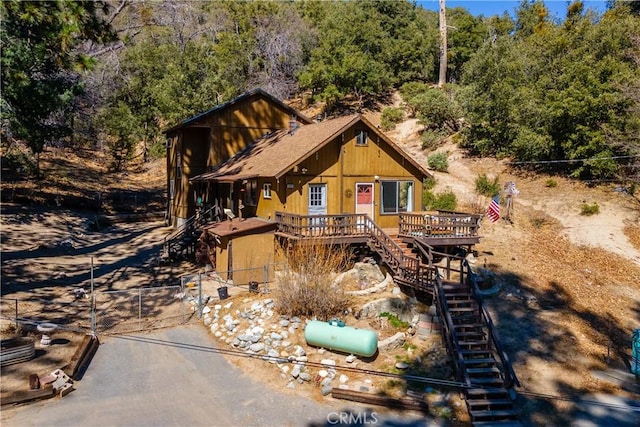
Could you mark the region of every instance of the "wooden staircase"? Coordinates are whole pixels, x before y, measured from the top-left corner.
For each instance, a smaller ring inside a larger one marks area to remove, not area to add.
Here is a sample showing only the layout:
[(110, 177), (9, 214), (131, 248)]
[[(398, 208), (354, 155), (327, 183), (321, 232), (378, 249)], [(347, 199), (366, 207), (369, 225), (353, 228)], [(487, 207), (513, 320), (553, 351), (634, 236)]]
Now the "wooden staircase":
[(200, 235), (201, 228), (204, 224), (208, 223), (212, 213), (218, 206), (213, 206), (199, 214), (189, 218), (181, 225), (174, 230), (164, 238), (161, 258), (171, 262), (177, 259), (186, 257), (195, 253), (195, 245)]
[(473, 287), (469, 284), (451, 283), (437, 284), (438, 306), (446, 323), (443, 334), (449, 354), (455, 357), (456, 374), (459, 380), (468, 386), (465, 390), (466, 404), (474, 426), (490, 426), (513, 427), (522, 425), (518, 420), (519, 413), (514, 407), (514, 397), (513, 386), (519, 384), (505, 354), (500, 350), (491, 321), (480, 299), (475, 295)]

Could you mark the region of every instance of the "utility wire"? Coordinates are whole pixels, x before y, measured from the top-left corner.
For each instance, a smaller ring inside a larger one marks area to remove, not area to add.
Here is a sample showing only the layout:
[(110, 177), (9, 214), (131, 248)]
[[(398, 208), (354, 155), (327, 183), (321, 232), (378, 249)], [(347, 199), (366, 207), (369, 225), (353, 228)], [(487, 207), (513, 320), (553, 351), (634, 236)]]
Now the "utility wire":
[(511, 164), (543, 164), (566, 163), (571, 163), (584, 161), (597, 160), (611, 160), (616, 159), (635, 158), (640, 157), (640, 154), (636, 155), (616, 156), (590, 158), (568, 159), (549, 160), (531, 161), (521, 161), (505, 162)]
[[(152, 344), (159, 345), (166, 345), (174, 347), (202, 351), (238, 357), (257, 359), (277, 363), (289, 363), (295, 365), (309, 366), (318, 368), (329, 369), (333, 369), (348, 372), (379, 376), (424, 383), (426, 384), (443, 386), (461, 389), (481, 388), (476, 385), (471, 385), (460, 382), (420, 376), (401, 374), (396, 374), (379, 371), (341, 365), (331, 365), (323, 364), (319, 362), (301, 361), (284, 357), (275, 357), (244, 352), (240, 351), (200, 345), (170, 342), (151, 338), (136, 336), (119, 335), (114, 337), (116, 338)], [(539, 399), (554, 400), (560, 400), (577, 404), (596, 406), (625, 411), (640, 412), (640, 406), (626, 406), (559, 395), (554, 395), (525, 391), (517, 391), (518, 394)]]

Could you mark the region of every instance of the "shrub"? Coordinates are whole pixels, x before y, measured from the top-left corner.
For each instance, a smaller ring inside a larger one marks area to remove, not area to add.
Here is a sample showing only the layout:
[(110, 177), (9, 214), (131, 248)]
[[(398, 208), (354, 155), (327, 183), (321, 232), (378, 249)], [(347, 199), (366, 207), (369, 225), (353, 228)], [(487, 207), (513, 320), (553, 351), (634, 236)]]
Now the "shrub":
[(545, 187), (549, 188), (553, 188), (557, 187), (558, 184), (556, 180), (552, 178), (550, 178), (545, 181)]
[(599, 205), (596, 203), (591, 204), (583, 203), (581, 206), (581, 215), (585, 216), (589, 216), (600, 213), (599, 212)]
[(425, 190), (432, 190), (435, 186), (437, 182), (435, 177), (428, 177), (423, 180), (423, 186)]
[(440, 193), (434, 194), (429, 191), (425, 191), (424, 198), (424, 202), (426, 210), (455, 210), (457, 207), (457, 198), (451, 189), (447, 189)]
[(401, 320), (395, 314), (386, 312), (382, 312), (384, 313), (380, 313), (379, 317), (385, 317), (389, 320), (389, 324), (393, 327), (397, 329), (406, 329), (409, 327), (409, 323)]
[(423, 150), (433, 150), (437, 148), (440, 144), (442, 140), (446, 137), (446, 133), (441, 130), (433, 129), (427, 129), (422, 132), (421, 137), (421, 142), (422, 142), (421, 146)]
[(489, 179), (486, 174), (481, 174), (476, 177), (475, 182), (475, 189), (478, 194), (488, 197), (493, 197), (500, 193), (500, 186), (498, 177), (492, 178), (494, 179)]
[(312, 242), (308, 244), (293, 244), (285, 248), (285, 257), (287, 266), (279, 273), (277, 287), (274, 294), (275, 308), (279, 313), (291, 316), (302, 316), (327, 320), (343, 313), (349, 306), (350, 300), (343, 288), (334, 285), (334, 278), (337, 273), (346, 269), (350, 259), (350, 254), (347, 247), (337, 247), (318, 242)]
[(447, 153), (441, 152), (439, 153), (435, 153), (429, 156), (427, 160), (429, 167), (434, 170), (441, 172), (446, 172), (448, 169), (448, 164)]
[(381, 126), (382, 130), (387, 131), (394, 129), (396, 125), (402, 121), (404, 117), (404, 111), (399, 108), (395, 108), (389, 107), (384, 109), (383, 109), (381, 117)]

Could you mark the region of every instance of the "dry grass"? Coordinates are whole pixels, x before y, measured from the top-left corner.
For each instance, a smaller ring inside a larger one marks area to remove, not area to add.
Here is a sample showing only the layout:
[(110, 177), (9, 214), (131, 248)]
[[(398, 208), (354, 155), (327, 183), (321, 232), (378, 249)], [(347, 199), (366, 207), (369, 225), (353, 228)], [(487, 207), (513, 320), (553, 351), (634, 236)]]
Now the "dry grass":
[(284, 248), (288, 268), (284, 269), (280, 274), (274, 298), (277, 312), (293, 316), (315, 317), (322, 320), (327, 320), (336, 315), (343, 314), (350, 305), (350, 299), (343, 287), (334, 286), (334, 279), (338, 273), (346, 270), (350, 259), (348, 248), (332, 246), (316, 241), (305, 244), (293, 244)]
[(625, 235), (634, 248), (640, 250), (640, 225), (636, 224), (626, 224), (623, 230)]

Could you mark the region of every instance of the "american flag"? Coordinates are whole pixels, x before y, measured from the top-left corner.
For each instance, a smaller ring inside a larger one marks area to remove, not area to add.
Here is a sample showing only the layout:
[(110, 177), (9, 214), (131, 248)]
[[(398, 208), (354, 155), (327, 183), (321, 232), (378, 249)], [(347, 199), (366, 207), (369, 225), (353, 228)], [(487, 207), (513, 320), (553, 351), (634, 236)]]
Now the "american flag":
[(489, 219), (493, 222), (496, 222), (500, 217), (500, 211), (499, 196), (495, 196), (492, 200), (487, 210), (486, 214)]

